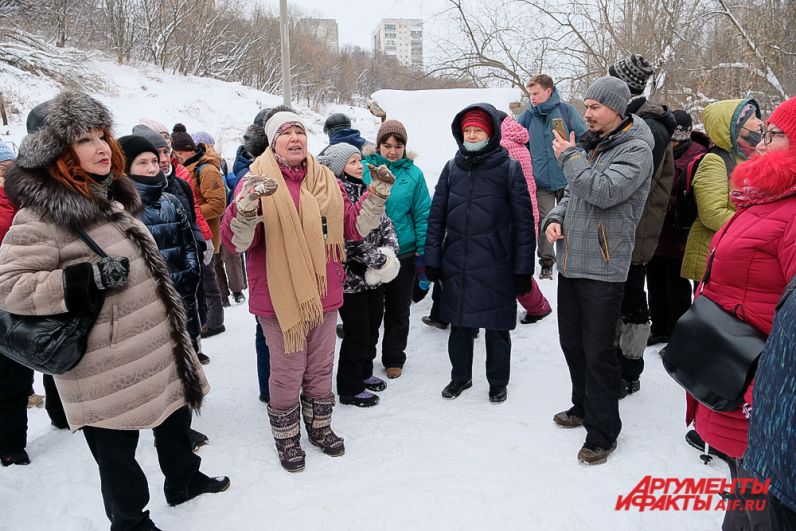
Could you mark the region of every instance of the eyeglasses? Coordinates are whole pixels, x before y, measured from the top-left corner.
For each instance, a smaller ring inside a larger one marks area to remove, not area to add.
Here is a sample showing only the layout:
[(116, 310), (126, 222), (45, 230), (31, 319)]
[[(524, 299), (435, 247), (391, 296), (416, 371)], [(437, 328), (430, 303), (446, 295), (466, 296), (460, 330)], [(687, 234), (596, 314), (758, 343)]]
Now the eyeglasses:
[(786, 133), (781, 131), (775, 131), (767, 130), (763, 132), (763, 141), (765, 145), (771, 144), (775, 137), (782, 137), (786, 136)]
[(740, 128), (749, 132), (753, 132), (760, 133), (762, 136), (765, 132), (763, 125), (756, 129), (751, 129), (743, 126)]

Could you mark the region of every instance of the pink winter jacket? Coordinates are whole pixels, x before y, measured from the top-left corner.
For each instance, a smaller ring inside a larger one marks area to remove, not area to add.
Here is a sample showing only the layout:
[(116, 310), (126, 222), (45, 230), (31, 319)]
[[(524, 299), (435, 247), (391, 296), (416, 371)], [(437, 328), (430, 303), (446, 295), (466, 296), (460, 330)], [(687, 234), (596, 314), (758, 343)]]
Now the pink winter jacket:
[(539, 215), (536, 194), (536, 186), (533, 174), (531, 157), (527, 145), (529, 138), (528, 130), (510, 116), (507, 116), (503, 121), (501, 127), (501, 146), (505, 148), (508, 152), (510, 157), (520, 163), (528, 188), (532, 203), (533, 213), (536, 232), (538, 234)]
[[(250, 247), (246, 252), (249, 287), (249, 309), (252, 314), (264, 317), (276, 317), (269, 291), (266, 268), (266, 250), (267, 244), (264, 240), (263, 224), (258, 224)], [(343, 303), (343, 285), (345, 274), (342, 262), (330, 260), (327, 264), (327, 294), (322, 300), (324, 313), (339, 309)], [(356, 222), (363, 203), (369, 193), (365, 193), (357, 204), (352, 204), (342, 187), (340, 188), (344, 203), (344, 217), (343, 221), (344, 239), (349, 240), (361, 240), (362, 238), (356, 227)], [(292, 172), (283, 168), (283, 177), (297, 208), (299, 207), (299, 191), (306, 173), (306, 168), (300, 168), (298, 172)], [(233, 234), (229, 221), (238, 215), (234, 200), (227, 208), (223, 219), (221, 233), (223, 245), (233, 252), (237, 252), (232, 241)], [(244, 178), (240, 178), (233, 195), (237, 197), (244, 184)]]

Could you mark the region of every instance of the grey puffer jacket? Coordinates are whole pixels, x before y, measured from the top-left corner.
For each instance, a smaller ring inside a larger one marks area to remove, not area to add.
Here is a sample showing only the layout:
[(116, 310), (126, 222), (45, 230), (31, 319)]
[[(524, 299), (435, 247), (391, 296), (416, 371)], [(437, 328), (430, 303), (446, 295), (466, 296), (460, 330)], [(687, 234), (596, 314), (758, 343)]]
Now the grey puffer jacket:
[[(397, 233), (391, 219), (383, 215), (379, 227), (371, 231), (364, 239), (357, 241), (346, 240), (345, 244), (346, 252), (344, 293), (358, 293), (376, 288), (378, 286), (368, 284), (365, 279), (365, 274), (368, 268), (378, 269), (385, 265), (387, 258), (380, 250), (380, 248), (389, 247), (397, 254), (399, 246)], [(344, 175), (338, 178), (352, 203), (356, 204), (369, 187), (360, 180)]]
[(634, 246), (635, 232), (648, 195), (653, 168), (652, 150), (654, 143), (652, 133), (644, 120), (632, 114), (614, 131), (588, 151), (580, 147), (572, 147), (563, 152), (558, 159), (568, 184), (563, 199), (542, 222), (545, 229), (552, 222), (561, 223), (564, 238), (557, 242), (557, 266), (560, 273), (569, 278), (583, 278), (611, 282), (626, 282)]

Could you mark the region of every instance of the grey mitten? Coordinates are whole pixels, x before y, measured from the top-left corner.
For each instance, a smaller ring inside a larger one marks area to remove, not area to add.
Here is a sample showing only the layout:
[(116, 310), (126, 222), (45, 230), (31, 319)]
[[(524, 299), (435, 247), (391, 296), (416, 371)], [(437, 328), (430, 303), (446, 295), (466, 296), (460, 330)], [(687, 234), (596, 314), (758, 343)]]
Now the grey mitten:
[(129, 271), (129, 259), (126, 257), (107, 256), (102, 258), (96, 263), (92, 264), (93, 278), (96, 287), (101, 290), (119, 288), (124, 287), (127, 282)]

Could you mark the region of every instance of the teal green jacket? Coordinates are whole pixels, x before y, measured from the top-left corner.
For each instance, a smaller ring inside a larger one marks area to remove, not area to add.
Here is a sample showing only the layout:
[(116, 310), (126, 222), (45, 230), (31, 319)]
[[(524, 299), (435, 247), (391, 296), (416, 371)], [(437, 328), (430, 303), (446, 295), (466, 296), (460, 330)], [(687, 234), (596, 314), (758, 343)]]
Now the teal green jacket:
[(375, 166), (386, 164), (396, 179), (385, 207), (387, 216), (392, 220), (398, 236), (399, 246), (399, 255), (415, 254), (420, 255), (424, 254), (428, 217), (431, 203), (431, 199), (423, 173), (414, 163), (412, 159), (404, 158), (394, 162), (389, 161), (376, 153), (371, 153), (362, 160), (366, 170), (363, 176), (363, 182), (370, 184), (370, 176), (367, 165), (369, 163)]

